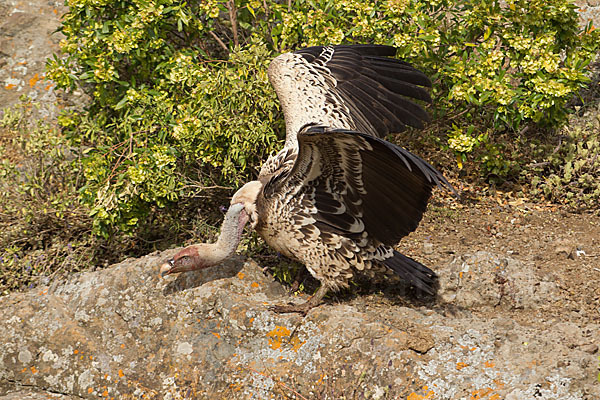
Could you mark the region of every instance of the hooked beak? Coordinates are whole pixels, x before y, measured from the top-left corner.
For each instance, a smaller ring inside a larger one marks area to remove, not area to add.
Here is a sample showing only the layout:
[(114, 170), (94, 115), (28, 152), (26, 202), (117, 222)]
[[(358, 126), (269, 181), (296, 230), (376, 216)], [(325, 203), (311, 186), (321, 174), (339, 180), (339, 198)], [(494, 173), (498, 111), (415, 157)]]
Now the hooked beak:
[(161, 265), (159, 275), (160, 273), (160, 277), (164, 278), (165, 276), (170, 274), (174, 272), (174, 259), (172, 258), (167, 261)]

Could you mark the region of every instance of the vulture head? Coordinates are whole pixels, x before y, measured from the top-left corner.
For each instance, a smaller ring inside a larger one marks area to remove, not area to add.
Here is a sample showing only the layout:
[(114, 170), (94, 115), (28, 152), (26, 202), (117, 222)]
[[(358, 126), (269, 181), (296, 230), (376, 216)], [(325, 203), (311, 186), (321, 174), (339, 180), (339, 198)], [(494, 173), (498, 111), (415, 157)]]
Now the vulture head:
[(181, 272), (189, 271), (207, 268), (218, 264), (230, 257), (234, 254), (241, 239), (244, 227), (249, 218), (243, 204), (239, 203), (233, 203), (229, 208), (225, 216), (221, 229), (220, 235), (216, 243), (208, 244), (198, 244), (189, 246), (181, 250), (171, 259), (162, 264), (160, 268), (160, 275), (163, 276)]

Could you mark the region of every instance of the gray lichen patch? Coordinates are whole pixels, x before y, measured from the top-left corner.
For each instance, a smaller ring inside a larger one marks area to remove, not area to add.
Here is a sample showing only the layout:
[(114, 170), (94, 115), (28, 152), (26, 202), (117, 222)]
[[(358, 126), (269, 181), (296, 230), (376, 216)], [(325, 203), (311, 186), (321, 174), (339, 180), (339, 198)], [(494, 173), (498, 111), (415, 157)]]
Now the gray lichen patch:
[[(51, 291), (37, 290), (0, 298), (0, 329), (5, 333), (0, 344), (0, 394), (24, 384), (84, 398), (177, 398), (193, 395), (202, 399), (226, 392), (230, 398), (262, 398), (297, 392), (308, 398), (331, 392), (348, 395), (347, 387), (372, 398), (399, 398), (414, 397), (465, 398), (487, 395), (507, 398), (541, 393), (540, 398), (591, 399), (599, 390), (590, 377), (596, 374), (596, 356), (584, 346), (593, 337), (598, 337), (600, 326), (590, 326), (584, 333), (577, 325), (566, 323), (547, 323), (541, 336), (538, 330), (502, 315), (489, 319), (478, 317), (475, 310), (491, 308), (497, 300), (498, 287), (489, 288), (491, 294), (480, 293), (487, 268), (496, 272), (500, 256), (484, 253), (460, 258), (476, 273), (469, 280), (455, 281), (463, 266), (453, 262), (448, 273), (441, 274), (441, 296), (451, 292), (461, 294), (456, 306), (410, 307), (379, 302), (376, 295), (340, 302), (326, 302), (303, 317), (297, 314), (274, 314), (268, 306), (290, 300), (285, 289), (271, 280), (255, 262), (236, 259), (219, 267), (164, 280), (158, 277), (157, 268), (170, 252), (124, 262), (101, 271), (77, 274)], [(527, 285), (535, 285), (535, 275), (518, 275), (516, 269), (528, 267), (509, 258), (499, 264), (512, 283), (503, 295), (523, 301), (501, 303), (501, 307), (518, 312), (532, 307), (540, 298), (528, 299), (523, 294), (535, 295)]]

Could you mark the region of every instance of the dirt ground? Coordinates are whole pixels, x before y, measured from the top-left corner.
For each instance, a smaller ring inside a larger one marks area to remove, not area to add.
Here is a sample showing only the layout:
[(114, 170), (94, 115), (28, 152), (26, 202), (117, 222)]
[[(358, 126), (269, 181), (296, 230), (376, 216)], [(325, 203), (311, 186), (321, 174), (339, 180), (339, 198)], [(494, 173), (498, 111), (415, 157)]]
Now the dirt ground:
[(458, 254), (472, 254), (481, 250), (511, 257), (535, 268), (536, 275), (556, 283), (560, 291), (553, 302), (543, 305), (532, 315), (530, 310), (521, 312), (517, 310), (485, 309), (475, 312), (497, 316), (499, 312), (507, 312), (520, 323), (525, 325), (558, 319), (575, 323), (581, 327), (600, 321), (600, 215), (596, 213), (572, 213), (551, 204), (545, 205), (528, 203), (521, 199), (513, 199), (510, 193), (478, 194), (476, 189), (465, 187), (462, 193), (460, 202), (448, 197), (442, 198), (438, 192), (435, 196), (419, 228), (400, 243), (401, 250), (434, 269), (436, 265), (444, 265), (451, 262)]

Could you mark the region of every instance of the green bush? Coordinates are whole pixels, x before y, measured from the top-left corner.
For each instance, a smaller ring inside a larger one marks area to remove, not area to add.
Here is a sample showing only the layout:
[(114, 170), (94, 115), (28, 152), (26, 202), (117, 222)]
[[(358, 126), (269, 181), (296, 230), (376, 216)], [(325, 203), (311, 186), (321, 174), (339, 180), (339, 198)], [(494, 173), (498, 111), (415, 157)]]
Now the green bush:
[(221, 217), (218, 200), (201, 203), (190, 201), (181, 201), (176, 208), (167, 208), (161, 213), (150, 211), (150, 218), (136, 223), (136, 235), (128, 235), (122, 232), (114, 232), (108, 239), (92, 234), (94, 211), (81, 201), (80, 191), (85, 181), (84, 168), (89, 160), (84, 156), (88, 149), (73, 145), (56, 126), (38, 119), (36, 103), (24, 98), (22, 103), (0, 111), (0, 295), (46, 283), (50, 280), (72, 272), (117, 262), (128, 256), (138, 256), (182, 242), (190, 236), (188, 230), (207, 238), (214, 238)]
[(66, 139), (53, 127), (36, 121), (32, 116), (35, 105), (28, 101), (4, 110), (0, 119), (0, 294), (5, 294), (11, 290), (25, 287), (36, 282), (42, 276), (49, 276), (60, 271), (71, 271), (85, 265), (89, 255), (89, 249), (81, 246), (81, 240), (91, 224), (87, 209), (80, 204), (77, 191), (78, 173), (72, 169), (74, 154)]
[[(115, 226), (128, 233), (138, 229), (139, 223), (173, 202), (186, 200), (212, 187), (235, 187), (254, 176), (262, 160), (281, 145), (283, 126), (278, 104), (266, 77), (267, 62), (278, 53), (307, 45), (346, 43), (378, 43), (398, 46), (398, 53), (434, 78), (435, 116), (456, 120), (456, 133), (474, 125), (475, 140), (484, 126), (515, 130), (527, 121), (556, 127), (566, 119), (566, 104), (588, 80), (585, 69), (597, 50), (599, 35), (589, 27), (578, 33), (576, 7), (568, 0), (457, 1), (443, 0), (392, 0), (377, 2), (350, 0), (297, 0), (292, 2), (248, 0), (209, 0), (189, 3), (175, 0), (132, 1), (68, 0), (69, 12), (64, 18), (61, 30), (67, 38), (60, 44), (65, 55), (48, 61), (48, 75), (63, 88), (82, 87), (93, 96), (88, 113), (65, 114), (60, 120), (70, 141), (86, 149), (80, 165), (84, 175), (80, 198), (91, 208), (95, 232), (108, 236)], [(480, 143), (456, 150), (463, 157)], [(450, 137), (449, 148), (469, 138)], [(501, 169), (494, 155), (488, 166)]]
[(531, 179), (533, 196), (543, 195), (546, 199), (560, 204), (564, 204), (576, 209), (600, 210), (600, 151), (600, 108), (597, 107), (595, 113), (590, 113), (594, 118), (583, 118), (584, 123), (576, 124), (564, 128), (561, 132), (558, 145), (541, 147), (538, 156), (544, 161), (539, 162), (527, 169), (527, 173)]

